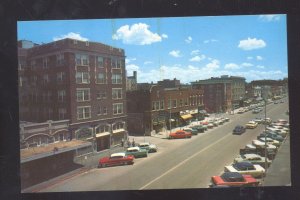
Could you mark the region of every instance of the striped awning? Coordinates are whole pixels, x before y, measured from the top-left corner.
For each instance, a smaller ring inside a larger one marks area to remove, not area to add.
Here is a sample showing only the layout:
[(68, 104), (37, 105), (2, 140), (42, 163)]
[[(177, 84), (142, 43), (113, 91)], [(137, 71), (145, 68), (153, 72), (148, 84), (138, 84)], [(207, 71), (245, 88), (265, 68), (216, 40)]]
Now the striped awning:
[(185, 114), (187, 115), (182, 115), (181, 118), (185, 120), (190, 119), (193, 117), (191, 114)]

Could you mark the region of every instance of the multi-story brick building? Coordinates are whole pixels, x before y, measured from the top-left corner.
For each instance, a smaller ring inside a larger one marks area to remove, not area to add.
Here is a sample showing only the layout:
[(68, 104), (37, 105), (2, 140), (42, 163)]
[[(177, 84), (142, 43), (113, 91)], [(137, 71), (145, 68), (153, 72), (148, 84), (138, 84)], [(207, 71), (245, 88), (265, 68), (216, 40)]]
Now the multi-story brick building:
[(232, 109), (231, 88), (231, 82), (228, 80), (224, 80), (221, 82), (217, 81), (219, 82), (206, 81), (208, 82), (203, 81), (199, 81), (192, 83), (193, 87), (194, 88), (203, 89), (204, 93), (204, 107), (206, 111), (210, 113), (225, 112), (229, 111)]
[(192, 120), (199, 117), (199, 112), (203, 107), (203, 92), (201, 89), (183, 88), (179, 87), (175, 88), (164, 88), (158, 85), (148, 84), (148, 88), (144, 83), (144, 86), (137, 90), (127, 92), (128, 120), (128, 128), (129, 134), (140, 135), (150, 135), (153, 131), (157, 132), (187, 124)]
[(22, 71), (19, 82), (20, 88), (20, 120), (32, 122), (44, 122), (48, 120), (69, 120), (68, 134), (66, 134), (62, 137), (74, 138), (93, 142), (94, 148), (98, 151), (110, 147), (111, 144), (116, 144), (120, 142), (122, 138), (126, 137), (126, 88), (125, 57), (124, 50), (99, 43), (69, 39), (61, 40), (41, 45), (24, 46), (19, 41), (19, 61)]

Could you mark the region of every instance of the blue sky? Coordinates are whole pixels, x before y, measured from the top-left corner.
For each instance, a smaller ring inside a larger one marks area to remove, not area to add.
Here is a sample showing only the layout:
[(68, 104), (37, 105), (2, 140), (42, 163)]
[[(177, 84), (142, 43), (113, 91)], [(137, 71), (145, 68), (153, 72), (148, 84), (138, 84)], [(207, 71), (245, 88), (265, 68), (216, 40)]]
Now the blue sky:
[(262, 79), (281, 79), (287, 77), (287, 48), (286, 15), (241, 15), (239, 16), (214, 16), (198, 17), (144, 18), (118, 19), (72, 20), (36, 21), (18, 22), (18, 40), (23, 39), (30, 40), (38, 44), (51, 42), (65, 37), (102, 43), (125, 49), (126, 58), (126, 67), (128, 75), (132, 75), (133, 71), (137, 71), (138, 82), (156, 82), (160, 80), (177, 78), (183, 83), (188, 83), (196, 80), (200, 80), (223, 75), (241, 76), (245, 77), (247, 82)]

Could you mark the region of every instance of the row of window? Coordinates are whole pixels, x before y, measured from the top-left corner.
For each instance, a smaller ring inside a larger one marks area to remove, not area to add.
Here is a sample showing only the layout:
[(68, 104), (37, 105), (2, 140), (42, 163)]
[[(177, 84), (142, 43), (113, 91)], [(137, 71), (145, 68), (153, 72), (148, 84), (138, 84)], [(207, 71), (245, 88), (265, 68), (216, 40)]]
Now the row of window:
[[(168, 109), (173, 108), (181, 107), (190, 105), (191, 106), (198, 105), (202, 105), (203, 103), (203, 98), (202, 98), (199, 96), (192, 96), (185, 99), (178, 99), (180, 100), (174, 99), (169, 99), (168, 104)], [(159, 100), (161, 101), (152, 101), (152, 110), (163, 110), (165, 109), (164, 100)]]
[[(78, 88), (76, 91), (76, 96), (77, 102), (91, 101), (91, 93), (89, 88)], [(117, 99), (122, 99), (123, 97), (123, 92), (122, 88), (112, 88), (112, 99), (116, 100)], [(42, 94), (42, 101), (45, 102), (49, 102), (53, 101), (53, 93), (50, 91), (43, 91)], [(32, 102), (37, 102), (39, 101), (38, 92), (31, 92), (28, 97), (27, 97), (23, 95), (22, 100), (22, 101), (26, 101), (25, 97), (26, 98), (30, 98), (26, 100), (30, 100)], [(58, 90), (57, 93), (57, 100), (60, 102), (65, 102), (66, 100), (66, 91), (64, 90)], [(96, 97), (98, 99), (107, 99), (107, 92), (105, 91), (99, 90), (98, 92), (97, 90)]]
[[(107, 64), (110, 60), (110, 63), (111, 67), (115, 69), (120, 69), (125, 67), (125, 60), (123, 59), (114, 57), (110, 58), (105, 58), (101, 56), (96, 56), (94, 61), (96, 67), (103, 68), (105, 59)], [(85, 54), (75, 54), (75, 62), (77, 66), (89, 66), (90, 62), (90, 60), (89, 55)], [(56, 56), (55, 54), (56, 60), (56, 65), (59, 66), (63, 65), (65, 62), (64, 54), (57, 54)], [(45, 57), (43, 58), (42, 59), (42, 65), (44, 69), (49, 68), (50, 64), (50, 57)], [(37, 65), (37, 61), (38, 60), (34, 59), (30, 61), (30, 68), (33, 69), (31, 70), (36, 69)], [(25, 65), (25, 62), (21, 63), (21, 61), (19, 61), (20, 65), (19, 64), (20, 67)]]
[[(89, 66), (90, 60), (89, 56), (86, 54), (76, 54), (75, 57), (76, 65), (79, 66)], [(110, 64), (112, 68), (119, 69), (125, 67), (125, 63), (124, 59), (117, 58), (113, 57), (114, 58), (110, 58)], [(95, 61), (96, 68), (97, 67), (103, 68), (104, 66), (104, 62), (105, 60), (107, 64), (109, 58), (105, 58), (100, 56), (96, 56)]]
[[(91, 117), (91, 106), (79, 106), (81, 107), (77, 107), (77, 119), (79, 120), (86, 119), (90, 119)], [(123, 103), (115, 103), (117, 104), (113, 104), (113, 115), (123, 114), (124, 110)], [(97, 109), (97, 115), (107, 115), (108, 111), (108, 110), (106, 106), (98, 106)]]
[[(76, 83), (79, 84), (89, 84), (90, 82), (90, 76), (89, 72), (76, 72)], [(96, 83), (101, 84), (107, 84), (108, 78), (106, 73), (100, 72), (102, 73), (97, 73), (96, 79)], [(111, 77), (111, 80), (112, 84), (122, 84), (122, 74), (117, 74), (113, 73)]]

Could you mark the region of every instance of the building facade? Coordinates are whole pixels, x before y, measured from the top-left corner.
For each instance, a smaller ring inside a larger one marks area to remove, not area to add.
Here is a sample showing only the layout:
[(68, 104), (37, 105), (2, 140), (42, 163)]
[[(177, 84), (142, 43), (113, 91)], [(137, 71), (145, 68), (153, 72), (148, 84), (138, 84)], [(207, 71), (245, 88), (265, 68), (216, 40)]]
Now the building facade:
[(40, 123), (49, 120), (57, 121), (64, 120), (69, 120), (68, 132), (70, 140), (75, 139), (91, 141), (96, 151), (102, 150), (119, 143), (126, 137), (126, 84), (125, 61), (125, 54), (124, 50), (96, 42), (82, 41), (70, 39), (61, 40), (41, 45), (37, 45), (27, 48), (19, 47), (19, 63), (22, 66), (19, 80), (20, 102), (20, 121), (36, 122)]
[(232, 110), (232, 81), (227, 79), (212, 78), (210, 79), (204, 80), (200, 80), (192, 83), (193, 88), (202, 89), (204, 92), (204, 107), (207, 112), (211, 113), (228, 112)]
[(138, 89), (137, 88), (137, 73), (135, 70), (133, 73), (133, 76), (127, 76), (126, 85), (126, 91), (130, 91)]
[(148, 135), (159, 132), (169, 130), (176, 127), (185, 125), (200, 117), (199, 111), (203, 109), (203, 90), (199, 89), (185, 88), (164, 88), (160, 86), (149, 84), (147, 89), (145, 86), (141, 89), (127, 92), (128, 120), (128, 133), (134, 135)]

